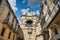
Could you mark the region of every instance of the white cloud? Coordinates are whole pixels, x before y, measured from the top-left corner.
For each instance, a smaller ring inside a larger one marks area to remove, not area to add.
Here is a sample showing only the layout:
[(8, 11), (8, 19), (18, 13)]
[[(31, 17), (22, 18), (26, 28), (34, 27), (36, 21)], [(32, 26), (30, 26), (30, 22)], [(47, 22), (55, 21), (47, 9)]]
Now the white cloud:
[(33, 11), (32, 14), (36, 14), (38, 17), (40, 13), (39, 14), (39, 10), (35, 11)]
[(31, 9), (28, 8), (26, 9), (22, 9), (20, 10), (22, 13), (26, 13), (29, 12), (27, 11)]
[(20, 11), (23, 13), (24, 12), (26, 12), (26, 9), (21, 9)]
[(16, 6), (16, 0), (8, 0), (14, 12), (16, 12), (18, 10)]
[(40, 10), (36, 11), (36, 13), (39, 17), (40, 12), (38, 11)]
[[(27, 14), (29, 12), (27, 11), (31, 9), (28, 8), (26, 9), (21, 9), (20, 11), (23, 13)], [(35, 14), (39, 16), (40, 12), (39, 14), (39, 10), (35, 11), (31, 11), (32, 14)]]
[(29, 0), (28, 3), (30, 6), (35, 6), (39, 5), (40, 7), (41, 0)]

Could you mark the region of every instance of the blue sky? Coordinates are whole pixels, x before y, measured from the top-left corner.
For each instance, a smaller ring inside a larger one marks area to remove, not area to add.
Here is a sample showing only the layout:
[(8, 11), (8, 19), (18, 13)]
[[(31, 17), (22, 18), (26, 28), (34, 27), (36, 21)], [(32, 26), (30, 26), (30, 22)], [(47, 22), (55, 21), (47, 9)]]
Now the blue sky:
[(29, 8), (32, 12), (35, 12), (40, 10), (40, 8), (41, 0), (8, 0), (10, 4), (12, 7), (13, 11), (14, 11), (16, 16), (19, 22), (19, 19), (22, 14), (21, 10), (25, 9), (25, 10)]

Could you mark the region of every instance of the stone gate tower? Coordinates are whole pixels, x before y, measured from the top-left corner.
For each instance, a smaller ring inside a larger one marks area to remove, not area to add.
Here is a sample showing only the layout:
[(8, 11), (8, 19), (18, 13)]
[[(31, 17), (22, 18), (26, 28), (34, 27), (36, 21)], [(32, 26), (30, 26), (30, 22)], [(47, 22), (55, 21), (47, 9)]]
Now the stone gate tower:
[[(24, 12), (22, 16), (21, 17), (21, 22), (20, 27), (21, 27), (23, 31), (24, 37), (25, 40), (35, 40), (39, 39), (40, 40), (40, 37), (37, 38), (36, 36), (40, 34), (40, 30), (41, 28), (40, 27), (39, 20), (37, 15), (32, 13), (28, 10), (28, 12)], [(27, 14), (26, 15), (26, 13), (27, 13)]]

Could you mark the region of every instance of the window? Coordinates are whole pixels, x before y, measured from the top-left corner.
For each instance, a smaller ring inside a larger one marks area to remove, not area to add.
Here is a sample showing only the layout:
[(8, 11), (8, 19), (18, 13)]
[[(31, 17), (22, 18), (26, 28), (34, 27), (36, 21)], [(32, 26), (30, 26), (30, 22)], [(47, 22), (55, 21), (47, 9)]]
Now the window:
[(10, 17), (10, 13), (9, 11), (7, 16)]
[(11, 32), (10, 31), (8, 38), (9, 40), (10, 38)]
[(60, 3), (59, 1), (57, 5), (60, 10)]
[(45, 0), (45, 5), (47, 5), (47, 1)]
[(9, 21), (10, 13), (9, 11), (7, 17), (8, 19)]
[(15, 27), (16, 29), (17, 23), (16, 21)]
[(8, 14), (5, 20), (4, 19), (5, 23), (7, 23), (9, 22), (10, 13), (8, 11)]
[(2, 2), (2, 1), (3, 0), (0, 0), (0, 6)]
[(9, 21), (10, 13), (10, 12), (8, 12), (7, 18)]
[(55, 30), (55, 35), (59, 34), (58, 33), (56, 27)]
[(49, 40), (50, 37), (49, 32), (49, 30), (47, 34), (47, 39)]
[(44, 27), (42, 26), (46, 23), (45, 19), (45, 16), (42, 17), (41, 26)]
[(50, 17), (51, 15), (52, 14), (50, 10), (49, 10), (48, 14), (49, 14)]
[(45, 5), (48, 7), (49, 6), (46, 0), (45, 1)]
[(13, 36), (13, 40), (14, 40), (15, 36), (14, 34)]
[(6, 22), (4, 23), (8, 23), (8, 19), (9, 20), (7, 17), (4, 21)]
[(13, 27), (14, 22), (14, 18), (13, 18), (11, 27), (12, 25)]
[(5, 29), (5, 28), (4, 27), (1, 34), (3, 37)]
[(28, 26), (32, 26), (33, 22), (34, 21), (29, 20), (27, 21), (26, 22), (27, 27)]
[(28, 34), (32, 34), (32, 32), (28, 32)]

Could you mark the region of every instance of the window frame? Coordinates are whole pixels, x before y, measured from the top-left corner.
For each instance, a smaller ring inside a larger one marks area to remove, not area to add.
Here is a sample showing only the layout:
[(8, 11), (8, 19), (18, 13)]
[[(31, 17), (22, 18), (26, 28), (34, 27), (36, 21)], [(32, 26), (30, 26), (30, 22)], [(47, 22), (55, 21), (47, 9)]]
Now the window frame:
[(10, 39), (11, 33), (12, 32), (9, 32), (8, 39)]
[(1, 34), (1, 36), (4, 36), (5, 28), (3, 28)]

